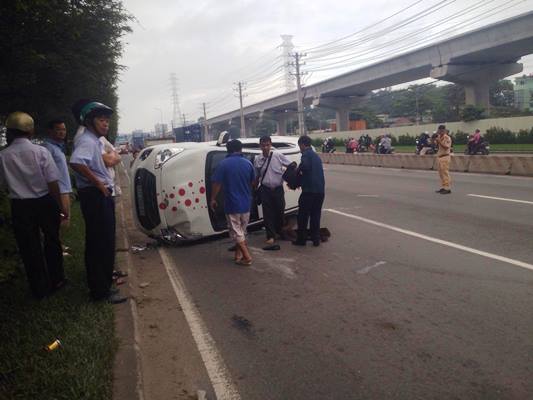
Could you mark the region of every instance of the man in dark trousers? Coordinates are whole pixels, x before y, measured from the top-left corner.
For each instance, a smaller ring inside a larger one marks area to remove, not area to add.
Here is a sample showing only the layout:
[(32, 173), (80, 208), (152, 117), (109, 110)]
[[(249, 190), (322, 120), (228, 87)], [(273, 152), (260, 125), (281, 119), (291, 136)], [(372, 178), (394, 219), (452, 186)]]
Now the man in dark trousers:
[[(34, 120), (27, 114), (22, 112), (14, 112), (8, 116), (6, 121), (7, 135), (12, 139), (10, 145), (0, 152), (0, 186), (7, 185), (11, 202), (12, 218), (15, 237), (24, 266), (32, 295), (36, 298), (40, 299), (63, 287), (66, 282), (64, 274), (62, 249), (59, 237), (61, 214), (68, 219), (68, 210), (61, 208), (60, 193), (58, 184), (59, 172), (49, 151), (43, 147), (29, 142), (34, 130)], [(41, 232), (44, 240), (41, 246)]]
[(273, 244), (277, 235), (281, 235), (281, 231), (283, 224), (283, 219), (285, 207), (285, 201), (283, 183), (283, 168), (288, 166), (291, 162), (285, 155), (278, 151), (272, 150), (272, 142), (270, 136), (262, 136), (259, 141), (262, 154), (254, 158), (254, 166), (256, 170), (256, 181), (260, 196), (267, 239), (266, 243), (269, 245)]
[(320, 246), (320, 226), (321, 210), (325, 195), (325, 182), (321, 158), (315, 153), (311, 146), (311, 139), (307, 136), (301, 136), (298, 141), (301, 153), (301, 162), (298, 168), (298, 172), (301, 177), (301, 183), (302, 193), (299, 199), (299, 208), (297, 220), (298, 221), (297, 240), (291, 243), (295, 245), (302, 246), (306, 245), (308, 223), (310, 220), (310, 235), (314, 246)]
[(105, 300), (113, 304), (125, 302), (127, 298), (119, 294), (118, 289), (112, 289), (112, 279), (115, 256), (115, 208), (112, 194), (113, 180), (110, 176), (102, 158), (103, 144), (99, 138), (108, 134), (110, 118), (113, 112), (111, 108), (101, 103), (91, 101), (81, 107), (79, 120), (86, 128), (79, 136), (75, 144), (75, 148), (70, 160), (70, 165), (74, 171), (83, 215), (86, 227), (85, 232), (85, 262), (88, 282), (91, 298), (96, 301)]

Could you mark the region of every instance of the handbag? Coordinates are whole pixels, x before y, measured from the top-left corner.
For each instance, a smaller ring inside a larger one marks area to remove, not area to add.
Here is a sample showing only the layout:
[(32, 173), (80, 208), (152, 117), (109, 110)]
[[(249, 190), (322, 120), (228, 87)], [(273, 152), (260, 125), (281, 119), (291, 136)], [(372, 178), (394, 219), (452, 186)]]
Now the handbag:
[[(265, 161), (267, 164), (265, 169), (263, 173), (259, 184), (257, 188), (255, 189), (254, 194), (254, 199), (255, 203), (259, 206), (262, 203), (261, 198), (261, 193), (262, 183), (264, 179), (270, 163), (272, 156), (272, 151), (269, 156), (267, 161)], [(262, 165), (261, 168), (259, 169), (262, 169)]]
[(294, 190), (301, 186), (301, 177), (297, 167), (297, 164), (294, 162), (287, 166), (287, 167), (283, 174), (282, 179), (286, 182), (288, 187), (293, 190)]

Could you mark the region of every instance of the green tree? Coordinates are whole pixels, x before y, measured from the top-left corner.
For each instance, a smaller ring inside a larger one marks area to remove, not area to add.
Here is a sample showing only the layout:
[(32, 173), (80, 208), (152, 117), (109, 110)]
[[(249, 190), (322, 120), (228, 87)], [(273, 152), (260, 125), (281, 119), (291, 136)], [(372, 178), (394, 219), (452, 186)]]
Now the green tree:
[(501, 80), (494, 82), (489, 89), (490, 105), (497, 107), (514, 108), (514, 88), (513, 83), (509, 80)]
[(461, 117), (463, 121), (472, 121), (476, 120), (483, 119), (485, 115), (485, 110), (484, 108), (473, 105), (467, 105), (462, 109), (461, 113)]
[[(103, 102), (116, 109), (118, 76), (123, 67), (118, 63), (123, 50), (122, 36), (131, 31), (129, 24), (133, 18), (124, 8), (120, 0), (13, 0), (0, 3), (0, 86), (0, 114), (4, 116), (15, 110), (27, 111), (35, 118), (37, 131), (42, 130), (48, 119), (59, 116), (66, 118), (72, 133), (75, 124), (70, 112), (71, 105), (80, 98), (93, 98)], [(115, 134), (118, 118), (116, 113), (110, 131)]]

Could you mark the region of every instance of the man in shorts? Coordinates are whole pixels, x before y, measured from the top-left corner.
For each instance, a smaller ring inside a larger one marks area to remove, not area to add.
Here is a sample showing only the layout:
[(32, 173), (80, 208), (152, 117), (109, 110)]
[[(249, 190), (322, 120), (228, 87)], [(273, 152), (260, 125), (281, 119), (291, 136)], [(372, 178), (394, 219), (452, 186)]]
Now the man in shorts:
[(215, 170), (212, 179), (213, 186), (211, 195), (210, 206), (214, 212), (217, 207), (217, 203), (216, 198), (222, 188), (224, 195), (224, 211), (226, 216), (230, 237), (235, 241), (235, 262), (240, 265), (251, 265), (252, 259), (246, 241), (245, 235), (250, 216), (251, 196), (251, 189), (255, 176), (254, 168), (251, 162), (244, 157), (242, 153), (242, 143), (238, 140), (231, 140), (226, 145), (228, 153), (227, 157), (219, 163)]

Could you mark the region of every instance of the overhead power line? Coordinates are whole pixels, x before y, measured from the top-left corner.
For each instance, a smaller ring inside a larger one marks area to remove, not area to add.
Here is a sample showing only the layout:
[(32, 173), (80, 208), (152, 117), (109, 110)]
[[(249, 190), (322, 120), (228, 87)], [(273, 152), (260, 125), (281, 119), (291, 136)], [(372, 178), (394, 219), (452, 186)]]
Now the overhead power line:
[[(319, 64), (308, 69), (308, 71), (324, 71), (348, 67), (365, 64), (372, 62), (376, 62), (386, 57), (390, 58), (399, 55), (401, 51), (411, 50), (415, 48), (419, 48), (427, 44), (434, 43), (436, 39), (447, 37), (452, 33), (472, 22), (474, 22), (481, 17), (488, 17), (504, 11), (528, 0), (509, 0), (507, 2), (485, 11), (455, 25), (447, 27), (446, 29), (425, 36), (423, 40), (419, 40), (415, 42), (402, 45), (377, 54), (371, 57), (365, 58), (359, 58), (361, 55), (370, 54), (394, 45), (404, 42), (403, 40), (398, 40), (376, 47), (365, 52), (359, 52), (356, 54), (358, 58), (354, 60), (355, 55), (345, 55), (343, 61), (331, 62), (324, 65), (320, 65), (320, 60), (311, 60), (310, 65)], [(490, 3), (495, 0), (489, 0)], [(504, 7), (509, 4), (509, 7)], [(415, 35), (412, 32), (411, 36)]]

